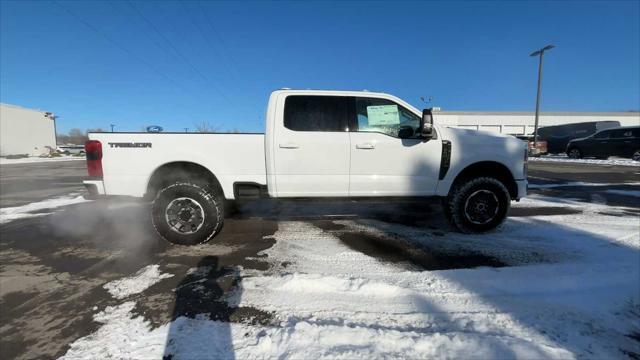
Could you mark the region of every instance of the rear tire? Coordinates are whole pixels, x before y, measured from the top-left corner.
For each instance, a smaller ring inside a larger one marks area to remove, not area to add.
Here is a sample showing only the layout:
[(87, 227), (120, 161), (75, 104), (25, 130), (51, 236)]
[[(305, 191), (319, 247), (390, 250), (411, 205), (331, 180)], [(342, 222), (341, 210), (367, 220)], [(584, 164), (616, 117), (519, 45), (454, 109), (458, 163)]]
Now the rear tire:
[(583, 156), (581, 152), (577, 147), (573, 147), (567, 151), (567, 155), (571, 158), (576, 159), (581, 159)]
[(157, 233), (166, 240), (175, 244), (186, 245), (193, 245), (206, 242), (213, 238), (221, 229), (224, 218), (224, 208), (221, 193), (205, 185), (184, 181), (178, 181), (163, 188), (158, 192), (152, 204), (152, 222)]
[(496, 179), (488, 177), (480, 177), (456, 184), (447, 199), (445, 210), (447, 213), (447, 217), (454, 228), (464, 233), (482, 233), (493, 229), (499, 226), (506, 218), (510, 206), (511, 198), (509, 192), (504, 184)]

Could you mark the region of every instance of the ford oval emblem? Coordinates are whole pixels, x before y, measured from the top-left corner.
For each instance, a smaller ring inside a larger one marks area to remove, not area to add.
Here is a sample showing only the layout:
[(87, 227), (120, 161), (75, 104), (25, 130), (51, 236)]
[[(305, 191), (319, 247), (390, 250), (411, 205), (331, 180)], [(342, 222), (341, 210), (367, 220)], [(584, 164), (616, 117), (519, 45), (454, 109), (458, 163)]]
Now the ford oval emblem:
[(161, 126), (153, 125), (151, 126), (146, 127), (147, 132), (151, 132), (155, 133), (162, 132), (163, 130), (163, 128)]

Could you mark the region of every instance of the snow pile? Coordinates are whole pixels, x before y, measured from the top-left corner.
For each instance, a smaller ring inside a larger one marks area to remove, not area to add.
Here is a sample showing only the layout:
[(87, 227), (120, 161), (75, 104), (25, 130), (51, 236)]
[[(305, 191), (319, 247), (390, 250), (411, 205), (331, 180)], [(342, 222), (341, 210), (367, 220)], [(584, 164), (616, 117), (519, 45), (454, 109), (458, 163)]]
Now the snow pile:
[(193, 319), (181, 317), (173, 322), (154, 329), (141, 316), (135, 317), (132, 313), (136, 302), (130, 301), (117, 306), (109, 307), (94, 316), (95, 321), (103, 324), (95, 333), (74, 342), (62, 359), (130, 358), (134, 359), (151, 358), (159, 359), (166, 355), (172, 355), (181, 359), (253, 359), (276, 358), (365, 358), (380, 357), (423, 358), (427, 357), (452, 358), (475, 358), (482, 359), (498, 357), (545, 358), (571, 358), (570, 352), (550, 348), (544, 345), (535, 345), (509, 336), (489, 335), (481, 339), (466, 333), (426, 333), (420, 329), (413, 331), (380, 328), (337, 323), (321, 324), (312, 319), (292, 322), (281, 327), (259, 327), (248, 325), (207, 320), (206, 315)]
[(0, 156), (0, 165), (24, 164), (29, 163), (43, 163), (63, 161), (71, 161), (86, 160), (85, 156), (69, 156), (63, 155), (59, 157), (29, 157), (13, 159), (8, 159)]
[(123, 299), (131, 295), (140, 293), (163, 279), (173, 277), (173, 274), (161, 273), (159, 269), (159, 265), (149, 265), (130, 277), (112, 281), (103, 286), (111, 295), (117, 299)]
[(546, 155), (548, 156), (533, 157), (529, 157), (529, 161), (552, 162), (577, 163), (583, 164), (606, 165), (631, 166), (640, 167), (640, 162), (631, 159), (621, 158), (597, 159), (576, 159), (570, 158), (566, 156), (560, 155)]
[[(96, 332), (73, 343), (64, 358), (159, 358), (166, 354), (179, 358), (433, 358), (618, 358), (625, 351), (637, 351), (637, 342), (627, 336), (637, 325), (637, 317), (629, 316), (629, 309), (640, 309), (639, 219), (623, 209), (563, 200), (563, 205), (577, 211), (568, 215), (542, 215), (509, 219), (501, 230), (485, 235), (435, 234), (430, 230), (371, 220), (358, 221), (342, 220), (328, 231), (305, 221), (283, 221), (273, 236), (276, 244), (263, 253), (272, 265), (269, 271), (242, 270), (243, 278), (236, 291), (227, 300), (233, 306), (252, 307), (272, 314), (271, 326), (211, 321), (206, 314), (193, 319), (182, 317), (155, 329), (140, 316), (133, 317), (133, 301), (109, 308), (95, 315), (95, 320), (103, 324)], [(484, 267), (434, 271), (418, 271), (404, 265), (369, 256), (348, 246), (340, 236), (357, 233), (391, 243), (408, 243), (418, 251), (457, 254), (476, 251), (514, 266), (497, 268)], [(514, 205), (542, 209), (559, 205), (552, 198), (532, 197)]]
[[(614, 211), (612, 215), (601, 215), (604, 210), (612, 212), (611, 207), (571, 202), (564, 205), (582, 211), (576, 214), (539, 216), (509, 219), (502, 230), (489, 234), (473, 236), (450, 233), (440, 237), (427, 230), (370, 220), (362, 222), (340, 221), (345, 230), (324, 231), (308, 223), (280, 222), (275, 245), (265, 252), (275, 266), (272, 275), (245, 277), (237, 294), (240, 305), (256, 307), (274, 313), (277, 320), (295, 334), (301, 325), (303, 329), (314, 328), (318, 343), (324, 341), (320, 334), (343, 340), (340, 344), (328, 342), (318, 349), (309, 343), (309, 356), (368, 357), (469, 357), (488, 358), (511, 357), (540, 358), (565, 358), (577, 356), (616, 357), (620, 348), (634, 348), (633, 341), (625, 336), (635, 320), (616, 316), (629, 302), (640, 305), (638, 251), (640, 247), (639, 218)], [(371, 258), (346, 246), (339, 238), (341, 231), (352, 233), (356, 231), (392, 242), (407, 242), (443, 253), (459, 254), (475, 251), (510, 264), (527, 263), (532, 259), (547, 259), (534, 265), (497, 268), (482, 268), (424, 272), (406, 271), (405, 267)], [(530, 198), (515, 206), (550, 208), (554, 201)], [(283, 347), (278, 342), (271, 347)], [(273, 357), (283, 353), (268, 353)]]
[(0, 224), (4, 224), (14, 220), (48, 215), (54, 212), (43, 212), (43, 210), (54, 209), (61, 207), (85, 202), (89, 201), (75, 194), (71, 194), (65, 196), (49, 199), (20, 206), (14, 207), (0, 208)]

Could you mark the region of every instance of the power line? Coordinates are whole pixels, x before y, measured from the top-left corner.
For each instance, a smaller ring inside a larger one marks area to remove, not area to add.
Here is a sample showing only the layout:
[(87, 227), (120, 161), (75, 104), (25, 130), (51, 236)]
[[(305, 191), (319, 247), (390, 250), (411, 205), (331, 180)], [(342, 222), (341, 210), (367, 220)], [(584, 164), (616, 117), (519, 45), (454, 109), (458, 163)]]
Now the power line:
[(229, 50), (227, 45), (223, 38), (216, 29), (206, 11), (198, 1), (196, 4), (205, 18), (207, 23), (213, 32), (220, 42), (222, 51), (228, 59), (235, 71), (238, 72), (237, 62)]
[(180, 3), (189, 20), (194, 26), (198, 31), (207, 44), (212, 51), (216, 52), (216, 51), (212, 44), (211, 45), (210, 39), (204, 32), (202, 28), (195, 18), (193, 18), (186, 5), (184, 1), (180, 1)]
[(204, 74), (201, 73), (173, 44), (168, 38), (164, 36), (154, 24), (146, 17), (142, 13), (131, 1), (127, 0), (128, 5), (155, 31), (155, 33), (163, 39), (175, 53), (178, 57), (182, 59), (187, 65), (205, 81), (207, 82), (209, 81)]
[(157, 74), (164, 78), (170, 82), (174, 85), (184, 90), (184, 88), (174, 80), (159, 70), (150, 63), (143, 58), (137, 55), (125, 47), (123, 46), (93, 25), (85, 20), (58, 1), (53, 1), (70, 15), (77, 20), (83, 24), (91, 30), (127, 54), (140, 62), (145, 65)]
[[(152, 36), (149, 31), (144, 31), (144, 33), (148, 39), (152, 41), (159, 49), (166, 53), (171, 57), (175, 57), (175, 56), (172, 52), (167, 50), (166, 46), (162, 44), (158, 41), (156, 37)], [(115, 6), (116, 2), (110, 1), (109, 0), (109, 4), (117, 13), (123, 13), (120, 9)], [(125, 2), (121, 2), (119, 3), (123, 3)]]
[[(127, 0), (127, 2), (130, 6), (146, 24), (150, 26), (158, 36), (162, 38), (165, 43), (169, 45), (169, 46), (179, 58), (187, 64), (194, 72), (200, 76), (203, 81), (207, 84), (213, 84), (213, 81), (209, 80), (202, 72), (198, 70), (196, 66), (185, 56), (181, 53), (177, 47), (152, 23), (130, 0)], [(229, 98), (227, 97), (221, 89), (217, 89), (221, 96), (228, 102), (230, 102)]]

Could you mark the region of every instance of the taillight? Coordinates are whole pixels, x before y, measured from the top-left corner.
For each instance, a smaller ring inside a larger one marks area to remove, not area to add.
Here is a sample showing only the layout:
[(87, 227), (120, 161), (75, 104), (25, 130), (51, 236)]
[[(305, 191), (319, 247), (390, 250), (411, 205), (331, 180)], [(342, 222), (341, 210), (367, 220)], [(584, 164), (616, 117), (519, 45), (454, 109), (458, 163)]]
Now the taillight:
[(85, 144), (85, 152), (87, 161), (87, 165), (88, 175), (92, 177), (96, 177), (103, 178), (102, 159), (102, 146), (100, 141), (94, 140), (88, 140)]

